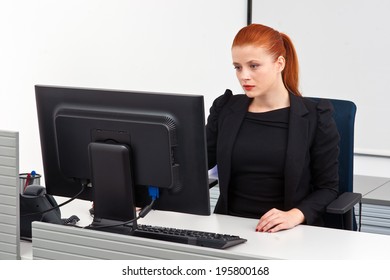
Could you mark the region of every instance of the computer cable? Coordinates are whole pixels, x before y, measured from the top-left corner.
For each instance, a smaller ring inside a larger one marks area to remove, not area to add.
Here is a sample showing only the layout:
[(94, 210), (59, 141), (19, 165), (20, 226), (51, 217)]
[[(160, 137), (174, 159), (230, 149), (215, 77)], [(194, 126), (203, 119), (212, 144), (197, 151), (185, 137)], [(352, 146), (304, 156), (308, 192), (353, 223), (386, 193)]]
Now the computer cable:
[[(152, 199), (151, 203), (143, 208), (142, 208), (137, 217), (128, 221), (121, 223), (109, 225), (97, 226), (89, 225), (83, 228), (90, 229), (96, 229), (109, 228), (116, 227), (125, 226), (145, 217), (152, 209), (153, 206), (155, 202), (159, 196), (159, 191), (158, 187), (150, 186), (149, 185), (148, 190), (149, 195)], [(91, 214), (91, 209), (90, 212)]]
[(83, 228), (90, 229), (96, 229), (109, 228), (116, 227), (125, 226), (134, 222), (144, 217), (150, 212), (155, 201), (156, 200), (152, 200), (151, 203), (143, 208), (142, 208), (137, 217), (128, 221), (121, 223), (109, 225), (97, 226), (89, 225)]
[(77, 198), (84, 192), (86, 184), (82, 184), (82, 186), (80, 192), (76, 194), (76, 195), (64, 202), (58, 205), (52, 207), (46, 210), (38, 212), (28, 213), (20, 215), (21, 217), (33, 215), (45, 214), (46, 213), (52, 211), (61, 207), (69, 203)]

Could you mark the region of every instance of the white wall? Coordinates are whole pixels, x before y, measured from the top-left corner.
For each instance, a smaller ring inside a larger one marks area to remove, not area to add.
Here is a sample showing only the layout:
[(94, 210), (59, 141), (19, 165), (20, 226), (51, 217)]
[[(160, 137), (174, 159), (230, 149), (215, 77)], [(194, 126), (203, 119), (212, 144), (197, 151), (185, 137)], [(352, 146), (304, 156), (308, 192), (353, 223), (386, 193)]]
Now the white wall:
[(355, 174), (371, 176), (386, 177), (390, 177), (390, 159), (387, 157), (371, 156), (355, 155), (354, 160), (354, 172)]
[(20, 172), (28, 172), (34, 169), (38, 172), (43, 173), (35, 105), (34, 84), (43, 84), (87, 87), (201, 94), (205, 96), (205, 106), (207, 111), (214, 98), (223, 93), (226, 88), (239, 89), (231, 62), (230, 51), (231, 42), (236, 32), (246, 24), (246, 0), (161, 0), (138, 1), (134, 0), (1, 0), (0, 5), (0, 26), (1, 30), (0, 59), (1, 128), (20, 131)]
[[(42, 166), (33, 85), (38, 84), (96, 87), (101, 88), (193, 93), (205, 95), (206, 111), (211, 106), (211, 101), (227, 88), (240, 92), (231, 64), (230, 45), (235, 33), (246, 24), (246, 0), (92, 0), (0, 0), (0, 94), (1, 98), (0, 121), (0, 129), (20, 130), (20, 172), (27, 172), (34, 168), (42, 174)], [(357, 156), (355, 162), (355, 174), (390, 177), (390, 159), (383, 157)], [(278, 11), (272, 11), (267, 14), (277, 19)], [(254, 7), (260, 2), (254, 0)], [(305, 55), (300, 51), (300, 57)]]

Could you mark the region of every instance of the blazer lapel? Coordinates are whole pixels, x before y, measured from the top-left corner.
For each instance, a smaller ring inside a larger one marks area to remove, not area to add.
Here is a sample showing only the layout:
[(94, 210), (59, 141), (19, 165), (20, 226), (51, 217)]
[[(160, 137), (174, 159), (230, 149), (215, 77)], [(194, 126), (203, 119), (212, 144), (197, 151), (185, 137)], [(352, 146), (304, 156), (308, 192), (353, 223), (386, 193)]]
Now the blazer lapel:
[(239, 130), (245, 116), (247, 112), (250, 101), (250, 98), (243, 98), (239, 99), (229, 107), (229, 112), (225, 116), (222, 124), (219, 129), (220, 133), (219, 137), (218, 150), (217, 154), (219, 158), (218, 161), (218, 170), (219, 174), (220, 186), (224, 186), (226, 187), (220, 190), (227, 200), (228, 194), (228, 187), (230, 179), (231, 171), (231, 161), (233, 146)]
[(290, 115), (288, 137), (288, 142), (286, 154), (285, 171), (285, 208), (288, 209), (292, 208), (294, 194), (299, 183), (303, 170), (308, 142), (309, 122), (305, 117), (308, 111), (301, 99), (291, 94), (290, 95)]

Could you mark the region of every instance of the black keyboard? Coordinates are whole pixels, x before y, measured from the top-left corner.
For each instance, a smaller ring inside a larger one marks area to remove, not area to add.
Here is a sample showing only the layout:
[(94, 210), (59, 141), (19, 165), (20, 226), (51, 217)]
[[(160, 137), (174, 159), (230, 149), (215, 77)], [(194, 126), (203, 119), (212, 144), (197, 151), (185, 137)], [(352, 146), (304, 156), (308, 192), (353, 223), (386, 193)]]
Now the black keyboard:
[(148, 225), (138, 225), (136, 230), (133, 233), (134, 236), (142, 237), (173, 242), (213, 248), (219, 249), (223, 249), (246, 242), (247, 240), (234, 235), (216, 233), (200, 231), (161, 227)]

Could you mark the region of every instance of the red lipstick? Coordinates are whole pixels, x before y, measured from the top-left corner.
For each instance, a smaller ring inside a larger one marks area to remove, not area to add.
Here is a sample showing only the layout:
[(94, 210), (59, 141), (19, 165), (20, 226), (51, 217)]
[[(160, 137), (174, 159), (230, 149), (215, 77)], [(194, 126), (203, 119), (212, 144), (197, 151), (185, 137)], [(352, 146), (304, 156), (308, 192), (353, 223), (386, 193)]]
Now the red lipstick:
[(243, 88), (247, 91), (253, 90), (252, 89), (256, 86), (251, 85), (243, 85)]

